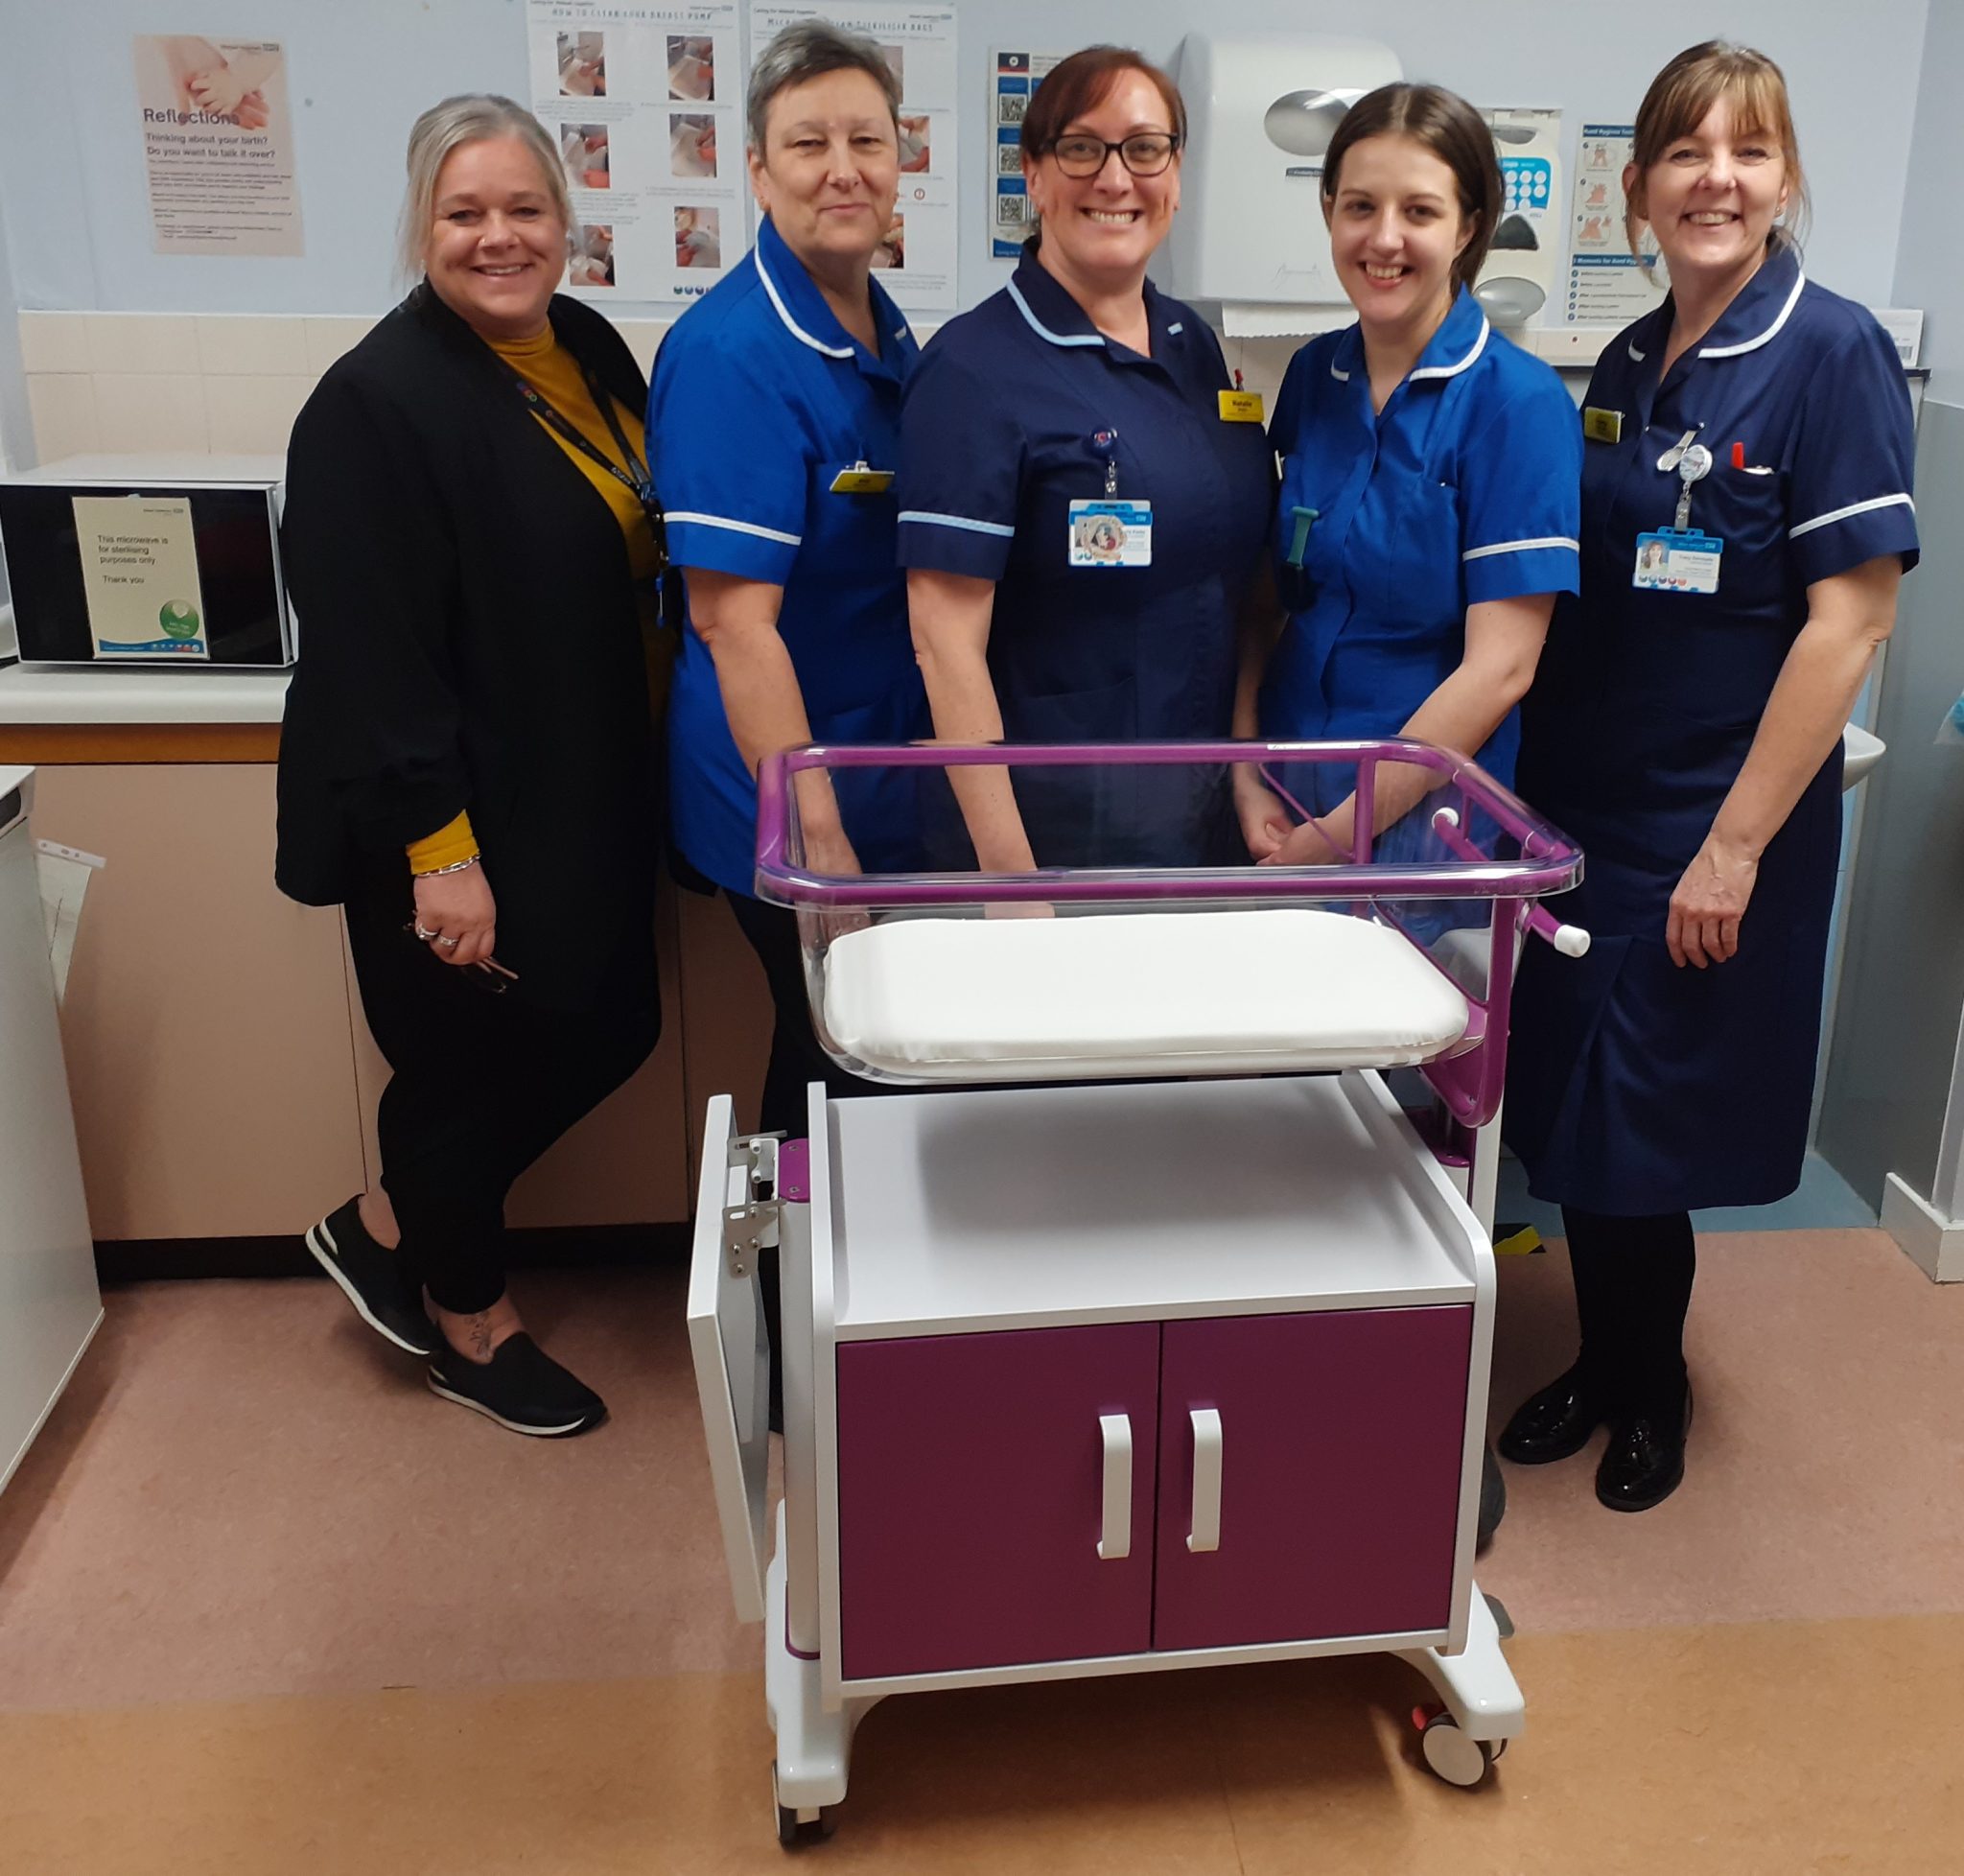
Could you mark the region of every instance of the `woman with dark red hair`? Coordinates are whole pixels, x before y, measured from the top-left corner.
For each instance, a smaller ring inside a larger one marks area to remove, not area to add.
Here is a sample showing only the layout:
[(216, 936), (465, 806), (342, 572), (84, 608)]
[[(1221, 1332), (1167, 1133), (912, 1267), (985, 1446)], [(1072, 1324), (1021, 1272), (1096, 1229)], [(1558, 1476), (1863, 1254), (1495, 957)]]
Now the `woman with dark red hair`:
[[(1218, 340), (1198, 314), (1157, 291), (1145, 274), (1178, 210), (1186, 113), (1171, 79), (1132, 51), (1101, 45), (1071, 55), (1040, 82), (1021, 128), (1022, 170), (1039, 224), (1008, 287), (937, 334), (909, 382), (902, 414), (900, 538), (914, 639), (939, 738), (964, 741), (1119, 741), (1226, 737), (1232, 715), (1239, 621), (1262, 551), (1274, 473), (1258, 399), (1234, 393)], [(1225, 781), (1197, 780), (1182, 766), (1158, 790), (1081, 770), (1019, 776), (972, 768), (962, 775), (962, 814), (983, 869), (1240, 857)]]

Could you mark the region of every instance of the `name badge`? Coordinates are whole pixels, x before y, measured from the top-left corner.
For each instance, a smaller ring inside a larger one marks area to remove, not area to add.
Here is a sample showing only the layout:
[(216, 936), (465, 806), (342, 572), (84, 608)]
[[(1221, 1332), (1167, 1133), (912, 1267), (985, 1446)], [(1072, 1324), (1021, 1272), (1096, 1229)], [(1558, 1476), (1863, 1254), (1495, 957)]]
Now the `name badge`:
[(1264, 402), (1262, 393), (1243, 390), (1220, 390), (1218, 394), (1219, 414), (1221, 421), (1260, 423), (1264, 421)]
[(1620, 410), (1585, 407), (1582, 413), (1583, 434), (1588, 440), (1611, 444), (1620, 443), (1622, 428), (1623, 414)]
[(1068, 565), (1074, 568), (1148, 567), (1152, 564), (1152, 506), (1151, 502), (1073, 500), (1068, 506)]
[(1645, 590), (1709, 595), (1718, 592), (1722, 540), (1696, 530), (1669, 528), (1639, 535), (1632, 586)]
[(896, 472), (870, 468), (863, 462), (838, 472), (829, 486), (830, 492), (855, 495), (883, 494), (890, 488)]

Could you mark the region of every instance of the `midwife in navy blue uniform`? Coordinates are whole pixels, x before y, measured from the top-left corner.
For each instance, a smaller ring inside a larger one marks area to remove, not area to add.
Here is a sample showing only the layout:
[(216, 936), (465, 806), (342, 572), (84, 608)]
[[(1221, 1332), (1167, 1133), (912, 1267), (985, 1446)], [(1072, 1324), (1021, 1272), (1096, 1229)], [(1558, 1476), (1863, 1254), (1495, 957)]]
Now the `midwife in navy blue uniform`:
[[(1283, 465), (1274, 550), (1287, 620), (1273, 649), (1251, 641), (1237, 693), (1235, 734), (1283, 739), (1363, 738), (1403, 734), (1471, 753), (1501, 782), (1512, 784), (1519, 704), (1533, 677), (1557, 594), (1577, 591), (1579, 434), (1574, 404), (1552, 369), (1494, 333), (1471, 292), (1504, 202), (1490, 129), (1466, 102), (1437, 86), (1395, 83), (1362, 98), (1342, 120), (1326, 153), (1322, 199), (1336, 272), (1359, 316), (1354, 325), (1309, 341), (1290, 362), (1270, 435)], [(1292, 813), (1250, 768), (1234, 779), (1242, 832), (1251, 853), (1269, 865), (1328, 862), (1352, 840), (1353, 769), (1306, 763), (1289, 770), (1289, 789), (1312, 818)], [(1380, 833), (1425, 792), (1426, 770), (1381, 770), (1374, 819)]]
[[(1158, 293), (1144, 275), (1177, 211), (1186, 112), (1171, 80), (1130, 50), (1094, 46), (1060, 62), (1036, 92), (1019, 134), (1029, 199), (1041, 221), (1009, 286), (934, 336), (908, 388), (902, 428), (900, 540), (914, 635), (939, 738), (966, 741), (1122, 741), (1224, 738), (1230, 726), (1238, 629), (1265, 534), (1274, 474), (1257, 398), (1234, 391), (1216, 338), (1193, 310)], [(1144, 786), (1135, 774), (1022, 770), (1011, 789), (1001, 771), (968, 771), (960, 801), (984, 869), (1237, 858), (1226, 779), (1176, 768)]]
[[(808, 741), (903, 742), (925, 732), (926, 713), (907, 628), (891, 485), (898, 457), (901, 385), (918, 353), (905, 320), (869, 270), (893, 217), (899, 178), (898, 84), (875, 42), (816, 20), (786, 27), (756, 61), (748, 97), (749, 177), (763, 214), (755, 249), (676, 323), (656, 356), (647, 434), (666, 514), (670, 558), (685, 572), (689, 620), (677, 662), (669, 718), (672, 841), (686, 866), (724, 889), (769, 978), (777, 1016), (760, 1124), (803, 1135), (808, 1081), (864, 1093), (867, 1087), (832, 1066), (812, 1036), (794, 916), (754, 898), (757, 767), (764, 754)], [(891, 774), (856, 790), (801, 778), (800, 811), (808, 863), (832, 873), (904, 864), (913, 832), (911, 795)]]
[(1505, 1455), (1531, 1464), (1577, 1452), (1604, 1419), (1612, 1435), (1597, 1476), (1597, 1494), (1614, 1509), (1645, 1510), (1679, 1484), (1692, 1401), (1681, 1339), (1695, 1272), (1691, 1208), (1769, 1203), (1796, 1187), (1806, 1141), (1839, 833), (1840, 731), (1878, 645), (1891, 631), (1901, 575), (1916, 562), (1910, 407), (1894, 349), (1866, 310), (1806, 280), (1789, 226), (1806, 200), (1787, 94), (1779, 69), (1759, 54), (1712, 42), (1681, 54), (1656, 78), (1641, 108), (1625, 190), (1669, 264), (1672, 295), (1604, 351), (1585, 402), (1582, 598), (1559, 614), (1524, 727), (1520, 791), (1585, 847), (1587, 878), (1560, 911), (1595, 935), (1585, 960), (1530, 946), (1516, 997), (1506, 1128), (1536, 1195), (1562, 1205), (1582, 1331), (1578, 1363), (1518, 1409), (1500, 1442)]

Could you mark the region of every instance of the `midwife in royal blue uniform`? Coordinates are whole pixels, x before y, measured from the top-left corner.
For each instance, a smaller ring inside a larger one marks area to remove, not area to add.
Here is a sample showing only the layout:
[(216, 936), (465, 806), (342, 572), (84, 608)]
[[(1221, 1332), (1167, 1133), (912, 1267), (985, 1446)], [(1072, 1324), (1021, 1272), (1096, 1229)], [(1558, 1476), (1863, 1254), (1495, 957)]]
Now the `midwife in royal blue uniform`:
[[(763, 215), (755, 249), (677, 322), (658, 352), (649, 404), (648, 438), (666, 514), (670, 557), (685, 573), (689, 618), (677, 663), (669, 718), (672, 837), (683, 866), (723, 889), (767, 973), (777, 1015), (760, 1124), (803, 1135), (807, 1083), (822, 1078), (842, 1091), (867, 1091), (826, 1058), (811, 1030), (794, 915), (755, 898), (756, 770), (764, 754), (809, 741), (901, 742), (925, 733), (926, 717), (896, 556), (896, 473), (901, 387), (918, 351), (905, 320), (870, 270), (893, 217), (899, 179), (898, 85), (877, 43), (816, 20), (786, 27), (758, 58), (748, 93), (749, 176)], [(808, 862), (830, 873), (905, 864), (913, 832), (911, 794), (892, 772), (856, 791), (803, 777), (799, 806)]]
[(1640, 110), (1625, 190), (1670, 267), (1671, 296), (1605, 350), (1586, 395), (1582, 598), (1558, 615), (1524, 728), (1520, 791), (1585, 847), (1586, 879), (1559, 910), (1595, 935), (1581, 961), (1531, 946), (1516, 995), (1506, 1129), (1538, 1196), (1562, 1205), (1582, 1333), (1577, 1364), (1516, 1411), (1500, 1445), (1526, 1464), (1567, 1457), (1610, 1423), (1596, 1492), (1614, 1509), (1655, 1505), (1681, 1482), (1692, 1400), (1681, 1340), (1694, 1275), (1693, 1208), (1766, 1204), (1796, 1187), (1806, 1144), (1839, 834), (1840, 732), (1916, 558), (1910, 407), (1894, 348), (1866, 310), (1807, 280), (1790, 228), (1806, 198), (1787, 95), (1779, 69), (1760, 54), (1711, 42), (1679, 55), (1655, 80)]
[[(1286, 621), (1272, 647), (1251, 640), (1237, 692), (1235, 733), (1281, 739), (1410, 736), (1470, 753), (1501, 782), (1512, 784), (1520, 702), (1533, 677), (1556, 595), (1577, 590), (1579, 434), (1574, 403), (1552, 369), (1494, 333), (1471, 292), (1503, 206), (1502, 183), (1489, 128), (1465, 101), (1437, 86), (1396, 82), (1365, 96), (1345, 114), (1327, 149), (1321, 200), (1336, 271), (1359, 317), (1352, 326), (1309, 341), (1290, 362), (1270, 436), (1283, 463), (1274, 550)], [(1246, 768), (1234, 780), (1242, 833), (1251, 854), (1267, 864), (1326, 863), (1352, 840), (1354, 770), (1341, 764), (1292, 766), (1286, 785), (1306, 820)], [(1381, 834), (1424, 795), (1428, 772), (1407, 766), (1381, 770), (1374, 817)]]
[[(1237, 634), (1265, 537), (1274, 473), (1257, 398), (1233, 389), (1217, 339), (1193, 310), (1157, 292), (1145, 273), (1178, 209), (1186, 112), (1171, 80), (1134, 52), (1101, 45), (1071, 55), (1043, 78), (1020, 129), (1028, 199), (1040, 221), (1008, 287), (934, 336), (908, 388), (902, 429), (900, 541), (914, 632), (938, 738), (965, 741), (1059, 742), (1225, 738), (1230, 726)], [(960, 800), (978, 860), (987, 869), (1238, 858), (1225, 776), (1178, 768), (1143, 786), (1136, 773), (1021, 769), (1011, 789), (1001, 771), (970, 771)]]

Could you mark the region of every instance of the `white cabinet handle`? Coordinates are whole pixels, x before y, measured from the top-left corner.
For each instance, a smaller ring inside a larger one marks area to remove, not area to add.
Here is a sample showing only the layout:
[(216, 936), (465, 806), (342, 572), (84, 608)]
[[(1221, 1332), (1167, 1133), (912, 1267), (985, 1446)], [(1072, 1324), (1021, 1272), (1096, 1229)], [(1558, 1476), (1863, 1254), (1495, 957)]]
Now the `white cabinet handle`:
[(1190, 1534), (1186, 1540), (1188, 1551), (1195, 1553), (1218, 1551), (1220, 1544), (1220, 1519), (1223, 1462), (1223, 1432), (1220, 1413), (1212, 1408), (1190, 1409), (1193, 1442), (1193, 1476)]
[(1133, 1442), (1129, 1415), (1110, 1414), (1099, 1417), (1103, 1447), (1103, 1484), (1102, 1535), (1096, 1549), (1100, 1558), (1109, 1561), (1130, 1557), (1133, 1486)]

